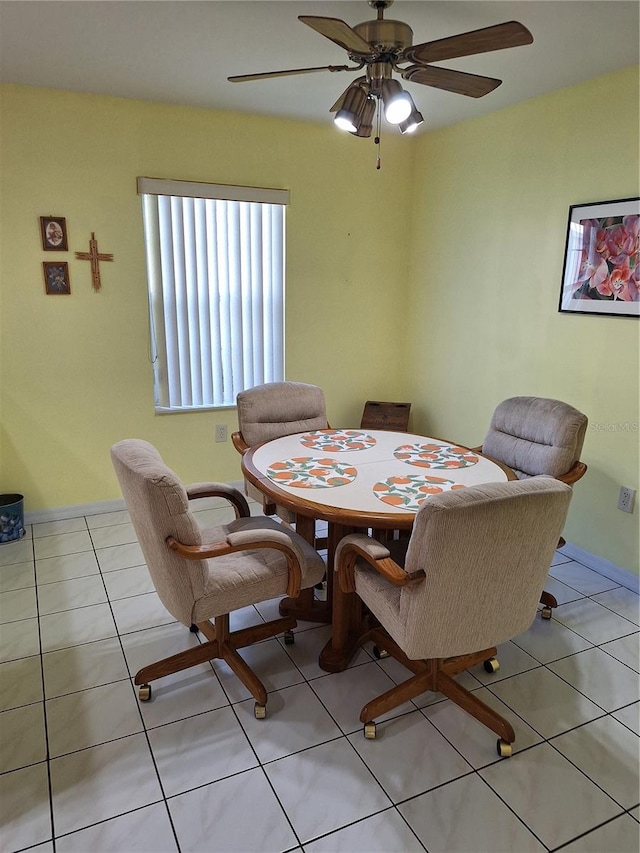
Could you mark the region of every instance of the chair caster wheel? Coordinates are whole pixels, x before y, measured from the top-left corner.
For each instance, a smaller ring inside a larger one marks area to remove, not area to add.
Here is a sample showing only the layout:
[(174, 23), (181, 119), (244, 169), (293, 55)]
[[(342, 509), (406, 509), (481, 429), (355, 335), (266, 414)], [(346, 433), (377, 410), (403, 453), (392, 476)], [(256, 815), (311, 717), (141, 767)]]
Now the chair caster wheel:
[(256, 719), (262, 719), (266, 718), (266, 705), (263, 705), (256, 702), (254, 706), (254, 715)]
[(197, 634), (199, 633), (199, 629), (197, 625), (195, 624), (191, 624), (189, 628), (189, 631), (192, 633)]
[(383, 649), (381, 649), (376, 645), (374, 645), (372, 650), (373, 654), (376, 659), (383, 659), (389, 657), (389, 652)]
[(364, 728), (363, 730), (365, 739), (376, 739), (376, 724), (373, 720), (364, 724)]
[(550, 620), (552, 616), (552, 608), (548, 606), (544, 606), (542, 609), (541, 613), (541, 617), (546, 620)]
[(483, 665), (486, 672), (490, 673), (494, 673), (498, 671), (500, 667), (500, 662), (494, 657), (484, 661)]
[(284, 641), (285, 645), (293, 645), (295, 642), (295, 637), (293, 631), (289, 630), (284, 633)]
[(497, 741), (497, 752), (500, 757), (510, 757), (512, 754), (512, 744), (500, 738)]
[(150, 684), (142, 684), (139, 689), (138, 695), (141, 702), (146, 702), (150, 701), (152, 693)]

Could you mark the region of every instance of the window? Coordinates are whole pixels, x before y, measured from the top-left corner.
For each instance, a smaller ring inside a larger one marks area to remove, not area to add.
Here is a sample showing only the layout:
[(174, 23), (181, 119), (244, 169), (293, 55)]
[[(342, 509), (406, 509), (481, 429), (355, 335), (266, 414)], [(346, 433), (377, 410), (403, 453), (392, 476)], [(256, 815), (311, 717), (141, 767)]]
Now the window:
[(156, 411), (184, 411), (235, 405), (237, 392), (254, 385), (284, 379), (284, 291), (285, 207), (289, 199), (289, 191), (249, 188), (145, 178), (138, 178), (138, 192), (142, 197), (150, 312), (151, 339)]

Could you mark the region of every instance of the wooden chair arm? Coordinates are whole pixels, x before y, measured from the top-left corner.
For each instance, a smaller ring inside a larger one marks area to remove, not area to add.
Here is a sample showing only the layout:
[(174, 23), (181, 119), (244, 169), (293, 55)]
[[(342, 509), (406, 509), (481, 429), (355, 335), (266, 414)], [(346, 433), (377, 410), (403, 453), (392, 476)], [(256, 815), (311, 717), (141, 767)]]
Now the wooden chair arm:
[(361, 534), (357, 534), (345, 537), (340, 544), (336, 562), (336, 569), (341, 590), (345, 593), (355, 592), (355, 567), (359, 558), (363, 559), (388, 581), (396, 586), (406, 586), (422, 582), (425, 577), (424, 571), (420, 570), (409, 574), (391, 558), (388, 550), (375, 540)]
[(231, 503), (234, 507), (236, 518), (249, 517), (251, 513), (246, 499), (242, 493), (236, 488), (225, 483), (216, 482), (191, 484), (185, 487), (189, 501), (190, 500), (209, 497), (222, 497)]
[(574, 463), (574, 464), (566, 473), (555, 478), (568, 485), (572, 485), (584, 476), (587, 470), (587, 465), (579, 460)]
[(237, 451), (243, 456), (249, 448), (244, 439), (241, 432), (236, 431), (231, 434), (231, 439), (234, 446)]
[(225, 541), (200, 545), (185, 545), (171, 536), (167, 537), (166, 543), (169, 548), (188, 560), (204, 560), (242, 551), (264, 549), (268, 548), (281, 551), (286, 556), (288, 573), (287, 588), (287, 596), (294, 598), (299, 596), (301, 589), (302, 575), (301, 562), (304, 558), (300, 550), (285, 533), (276, 530), (240, 531), (230, 534)]

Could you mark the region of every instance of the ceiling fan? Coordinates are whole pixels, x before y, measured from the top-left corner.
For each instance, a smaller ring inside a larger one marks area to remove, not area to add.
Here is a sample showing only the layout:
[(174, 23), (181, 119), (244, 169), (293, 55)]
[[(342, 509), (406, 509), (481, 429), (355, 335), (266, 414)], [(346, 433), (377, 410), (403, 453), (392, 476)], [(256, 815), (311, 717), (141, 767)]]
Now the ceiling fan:
[(365, 74), (355, 79), (329, 109), (336, 114), (334, 120), (339, 127), (359, 137), (367, 137), (371, 135), (377, 105), (382, 101), (386, 120), (398, 126), (402, 134), (414, 131), (424, 120), (409, 94), (392, 75), (394, 71), (405, 80), (476, 98), (487, 95), (501, 84), (501, 80), (431, 65), (436, 62), (529, 44), (533, 42), (533, 37), (525, 25), (512, 21), (416, 45), (412, 44), (413, 32), (410, 26), (400, 21), (384, 20), (384, 12), (394, 0), (368, 0), (369, 5), (377, 10), (377, 19), (351, 26), (338, 18), (299, 15), (299, 20), (344, 49), (354, 65), (333, 65), (229, 76), (229, 82), (242, 82), (323, 71), (337, 72), (365, 70)]

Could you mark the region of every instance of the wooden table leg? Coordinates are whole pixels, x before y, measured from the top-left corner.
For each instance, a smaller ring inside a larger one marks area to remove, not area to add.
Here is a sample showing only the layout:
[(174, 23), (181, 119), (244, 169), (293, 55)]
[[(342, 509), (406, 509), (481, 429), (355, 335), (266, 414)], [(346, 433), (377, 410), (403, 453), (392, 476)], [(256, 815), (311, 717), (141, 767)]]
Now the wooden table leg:
[[(299, 596), (294, 599), (287, 597), (282, 599), (279, 606), (279, 611), (282, 616), (292, 616), (297, 619), (314, 622), (330, 623), (332, 619), (332, 608), (330, 592), (332, 570), (327, 569), (327, 594), (326, 601), (320, 601), (315, 598), (313, 588), (302, 590)], [(315, 519), (299, 515), (296, 518), (296, 531), (308, 542), (313, 546), (315, 545)]]
[(341, 538), (353, 530), (338, 524), (330, 523), (329, 528), (329, 542), (328, 551), (329, 557), (328, 584), (328, 596), (331, 589), (332, 603), (332, 636), (320, 653), (319, 666), (327, 672), (338, 672), (345, 669), (357, 649), (357, 639), (366, 631), (367, 626), (362, 614), (362, 604), (356, 593), (343, 593), (334, 573), (334, 556), (337, 545)]

